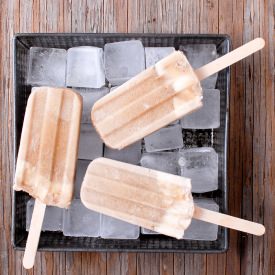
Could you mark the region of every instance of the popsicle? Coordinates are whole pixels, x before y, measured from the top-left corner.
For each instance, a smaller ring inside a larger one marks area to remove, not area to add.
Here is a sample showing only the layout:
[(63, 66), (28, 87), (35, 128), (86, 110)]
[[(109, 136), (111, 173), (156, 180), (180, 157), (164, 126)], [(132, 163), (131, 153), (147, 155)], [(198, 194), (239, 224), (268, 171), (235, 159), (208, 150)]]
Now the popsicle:
[(24, 268), (31, 268), (33, 265), (38, 243), (46, 205), (50, 205), (67, 208), (72, 200), (75, 169), (77, 154), (82, 104), (82, 98), (70, 89), (42, 87), (33, 90), (29, 97), (27, 104), (19, 149), (15, 174), (14, 189), (18, 191), (22, 190), (28, 193), (36, 199), (27, 241), (23, 262)]
[(192, 217), (204, 221), (253, 234), (258, 235), (264, 234), (265, 230), (263, 225), (205, 209), (199, 207), (194, 204), (191, 192), (191, 183), (190, 179), (177, 176), (145, 168), (104, 158), (98, 158), (91, 163), (88, 168), (83, 182), (80, 195), (83, 203), (87, 208), (143, 227), (166, 235), (180, 239), (190, 224)]
[(91, 114), (91, 118), (94, 125), (99, 134), (106, 144), (112, 148), (121, 149), (129, 145), (176, 120), (202, 106), (202, 90), (200, 85), (200, 81), (257, 51), (264, 47), (264, 39), (258, 38), (194, 71), (183, 53), (179, 51), (174, 52), (120, 86), (116, 90), (97, 101), (93, 107)]

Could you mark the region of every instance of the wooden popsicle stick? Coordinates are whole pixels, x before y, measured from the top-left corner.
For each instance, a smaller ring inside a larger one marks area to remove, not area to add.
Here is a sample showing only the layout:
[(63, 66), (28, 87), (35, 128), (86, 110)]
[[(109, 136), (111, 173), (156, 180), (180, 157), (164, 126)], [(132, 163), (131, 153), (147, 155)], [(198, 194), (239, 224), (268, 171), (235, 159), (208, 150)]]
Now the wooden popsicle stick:
[(248, 233), (259, 236), (263, 235), (265, 232), (265, 227), (261, 224), (249, 221), (228, 215), (213, 211), (202, 208), (195, 206), (194, 215), (193, 213), (193, 218), (207, 222), (215, 224), (236, 230)]
[(253, 40), (234, 50), (215, 60), (203, 66), (196, 70), (195, 71), (196, 74), (200, 81), (223, 69), (233, 64), (254, 53), (258, 51), (264, 47), (265, 43), (264, 39), (260, 38), (257, 38)]
[(45, 212), (46, 206), (46, 204), (42, 203), (38, 200), (36, 198), (33, 212), (29, 230), (25, 251), (23, 259), (23, 265), (25, 269), (29, 269), (33, 267), (37, 250), (38, 245), (41, 231)]

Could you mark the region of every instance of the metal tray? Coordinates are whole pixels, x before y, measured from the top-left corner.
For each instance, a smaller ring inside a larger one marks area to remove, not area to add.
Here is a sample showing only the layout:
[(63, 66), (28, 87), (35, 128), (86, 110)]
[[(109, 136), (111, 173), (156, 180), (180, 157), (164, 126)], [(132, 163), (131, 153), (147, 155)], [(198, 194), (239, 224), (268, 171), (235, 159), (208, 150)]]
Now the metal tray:
[[(99, 47), (103, 47), (105, 43), (133, 39), (137, 39), (141, 40), (144, 46), (157, 47), (163, 47), (172, 46), (178, 49), (180, 45), (188, 44), (207, 43), (213, 43), (216, 45), (218, 54), (222, 55), (228, 52), (230, 48), (230, 39), (228, 35), (174, 34), (95, 34), (90, 33), (64, 34), (57, 33), (47, 34), (18, 34), (13, 37), (14, 53), (14, 126), (15, 131), (14, 148), (14, 164), (16, 161), (23, 121), (27, 100), (32, 88), (26, 84), (28, 57), (29, 48), (34, 46), (39, 47), (67, 48), (85, 45), (89, 45)], [(39, 250), (60, 251), (108, 251), (163, 252), (197, 252), (210, 253), (225, 252), (228, 248), (228, 233), (227, 229), (219, 227), (218, 239), (215, 241), (178, 240), (162, 235), (140, 235), (139, 239), (135, 240), (107, 240), (99, 238), (80, 237), (66, 237), (60, 232), (41, 232), (39, 246)], [(203, 197), (213, 198), (219, 205), (221, 212), (226, 213), (228, 200), (227, 191), (227, 157), (228, 123), (229, 87), (230, 77), (230, 69), (228, 68), (219, 72), (216, 86), (221, 92), (221, 111), (220, 115), (221, 121), (220, 128), (212, 130), (184, 130), (184, 137), (188, 146), (212, 146), (219, 153), (219, 189), (213, 192), (204, 193)], [(15, 249), (24, 249), (26, 244), (27, 234), (25, 228), (26, 208), (26, 204), (30, 197), (27, 193), (21, 192), (13, 192), (12, 231), (12, 243)]]

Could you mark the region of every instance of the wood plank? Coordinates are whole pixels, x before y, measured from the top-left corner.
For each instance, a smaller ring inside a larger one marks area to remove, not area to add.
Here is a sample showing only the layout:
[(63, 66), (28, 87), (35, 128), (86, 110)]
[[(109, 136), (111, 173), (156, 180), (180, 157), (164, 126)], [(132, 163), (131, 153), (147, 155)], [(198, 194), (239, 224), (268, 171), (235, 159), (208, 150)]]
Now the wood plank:
[(111, 253), (107, 253), (107, 260), (106, 265), (107, 269), (106, 270), (106, 274), (111, 275), (129, 275), (136, 274), (136, 253), (120, 253), (113, 252)]
[(119, 253), (107, 253), (107, 274), (113, 275), (117, 275), (121, 273), (121, 268), (119, 258)]
[(119, 274), (128, 275), (133, 275), (137, 273), (137, 260), (136, 253), (120, 253), (120, 259), (121, 269), (121, 273)]
[(167, 275), (174, 274), (174, 257), (173, 253), (162, 253), (160, 259), (160, 274), (163, 275)]
[[(243, 114), (244, 99), (243, 62), (241, 61), (231, 67), (230, 113), (229, 134), (228, 182), (229, 196), (228, 198), (229, 202), (229, 214), (241, 217), (242, 184), (243, 174), (242, 168), (244, 162), (242, 148), (243, 148), (244, 112)], [(232, 1), (232, 15), (226, 18), (226, 14), (221, 9), (220, 12), (223, 16), (224, 23), (223, 27), (225, 27), (224, 32), (232, 35), (232, 47), (235, 48), (243, 44), (243, 40), (242, 36), (243, 30), (243, 1)], [(231, 274), (240, 274), (241, 259), (240, 250), (240, 235), (237, 231), (230, 230), (230, 247), (227, 253), (226, 268), (226, 273)]]
[[(253, 185), (252, 177), (253, 171), (253, 141), (254, 137), (253, 128), (253, 112), (254, 114), (253, 105), (253, 76), (254, 74), (253, 59), (256, 54), (247, 58), (243, 61), (244, 65), (244, 103), (245, 107), (243, 110), (244, 116), (244, 129), (242, 153), (244, 158), (242, 179), (243, 185), (242, 208), (242, 216), (247, 219), (252, 220), (252, 215), (253, 199), (252, 195)], [(251, 274), (252, 270), (253, 237), (249, 235), (241, 234), (241, 251), (242, 255), (241, 268), (241, 273)], [(254, 7), (250, 1), (244, 1), (244, 19), (243, 17), (244, 26), (243, 39), (244, 43), (253, 39), (253, 29)]]
[(20, 32), (25, 32), (25, 33), (31, 30), (32, 30), (33, 21), (32, 18), (33, 14), (29, 12), (33, 10), (33, 4), (32, 0), (28, 0), (26, 1), (20, 1), (20, 10), (19, 8), (20, 13), (18, 15), (20, 19)]
[(100, 274), (105, 275), (106, 273), (106, 253), (87, 252), (83, 252), (82, 254), (81, 252), (81, 262), (79, 262), (79, 265), (81, 265), (81, 271), (83, 275), (87, 274)]
[(200, 25), (200, 33), (218, 33), (218, 29), (219, 27), (218, 23), (219, 17), (218, 13), (219, 11), (219, 1), (217, 0), (205, 1), (201, 0), (200, 5), (200, 9), (199, 7), (200, 12), (199, 23), (200, 21), (199, 27)]
[(263, 218), (266, 228), (266, 234), (264, 237), (264, 258), (260, 257), (254, 256), (255, 262), (262, 266), (262, 274), (275, 274), (275, 259), (274, 250), (275, 234), (274, 229), (275, 219), (274, 215), (275, 207), (274, 199), (275, 195), (275, 142), (274, 144), (275, 136), (275, 98), (274, 94), (275, 88), (275, 81), (274, 66), (275, 60), (274, 56), (275, 34), (275, 10), (274, 1), (268, 0), (261, 2), (261, 27), (260, 29), (263, 34), (263, 36), (266, 40), (266, 47), (261, 61), (262, 73), (261, 75), (265, 86), (261, 87), (262, 91), (265, 95), (266, 101), (264, 104), (267, 112), (265, 124), (266, 132), (265, 130), (266, 135), (261, 137), (265, 139), (265, 154), (263, 171), (264, 175), (262, 184), (264, 185), (264, 195)]
[(151, 275), (156, 275), (160, 274), (160, 253), (138, 253), (137, 256), (137, 274), (140, 275), (146, 274)]
[(185, 257), (185, 266), (184, 271), (185, 269), (185, 274), (189, 274), (196, 275), (206, 274), (206, 259), (207, 259), (205, 254), (186, 254)]
[(182, 275), (186, 274), (185, 271), (185, 253), (173, 253), (174, 257), (174, 274)]
[(104, 20), (103, 22), (104, 26), (103, 28), (104, 32), (109, 32), (111, 33), (116, 32), (116, 29), (114, 17), (114, 1), (112, 0), (104, 0), (103, 7), (104, 16)]
[(72, 32), (85, 32), (86, 11), (86, 0), (79, 0), (81, 1), (76, 0), (72, 0)]
[(102, 0), (96, 0), (94, 1), (87, 1), (86, 13), (85, 30), (87, 32), (103, 32), (104, 30), (104, 1)]
[[(264, 173), (266, 162), (266, 140), (261, 137), (266, 135), (266, 128), (265, 121), (269, 111), (266, 107), (268, 98), (265, 91), (266, 89), (265, 80), (262, 76), (262, 67), (266, 66), (261, 62), (264, 62), (264, 54), (261, 50), (261, 52), (253, 56), (253, 76), (252, 74), (253, 83), (251, 92), (253, 97), (253, 132), (252, 146), (253, 150), (252, 165), (253, 169), (252, 180), (252, 189), (251, 194), (253, 203), (252, 206), (252, 219), (257, 222), (264, 223), (264, 201), (265, 183), (264, 185), (265, 178)], [(252, 237), (252, 250), (251, 261), (252, 265), (251, 270), (251, 274), (263, 274), (264, 242), (264, 237), (272, 237), (272, 235), (268, 236), (267, 235), (260, 238)], [(260, 1), (255, 3), (254, 11), (255, 10), (253, 22), (253, 31), (254, 37), (259, 36), (263, 36), (262, 30), (260, 30), (260, 24), (261, 9), (262, 9)], [(247, 265), (244, 261), (243, 265), (245, 270), (247, 270)], [(247, 211), (251, 211), (251, 209), (247, 209)]]
[[(11, 217), (12, 199), (11, 201), (12, 193), (11, 186), (13, 174), (13, 149), (12, 142), (14, 135), (12, 124), (13, 113), (11, 107), (13, 104), (11, 71), (12, 71), (12, 44), (10, 43), (14, 32), (18, 32), (19, 28), (19, 1), (3, 1), (1, 6), (0, 23), (0, 37), (2, 45), (0, 52), (1, 57), (0, 60), (0, 117), (1, 132), (0, 139), (0, 213), (1, 219), (0, 232), (0, 274), (10, 274), (16, 272), (16, 257), (12, 247), (11, 246), (11, 225), (10, 223)], [(17, 16), (13, 22), (12, 19), (15, 14)]]
[(115, 3), (114, 8), (113, 14), (114, 16), (115, 28), (116, 32), (120, 32), (125, 33), (128, 31), (127, 10), (128, 2), (127, 0), (117, 0), (113, 2)]
[(128, 32), (138, 33), (142, 33), (143, 32), (144, 18), (144, 14), (142, 11), (142, 10), (144, 6), (141, 5), (142, 1), (143, 0), (131, 0), (133, 1), (128, 1), (128, 14), (127, 18), (128, 26)]
[(128, 4), (126, 0), (119, 0), (114, 2), (113, 0), (105, 0), (103, 5), (104, 15), (104, 20), (103, 24), (104, 24), (103, 28), (104, 32), (111, 32), (109, 33), (115, 32), (119, 32), (126, 33), (128, 30), (127, 12), (127, 8)]
[(213, 275), (226, 274), (226, 254), (209, 254), (208, 256), (207, 254), (207, 259), (206, 274)]
[[(72, 32), (72, 0), (69, 0), (65, 1), (60, 1), (60, 5), (62, 4), (63, 9), (63, 13), (60, 14), (62, 14), (61, 19), (62, 17), (62, 25), (61, 30), (62, 28), (63, 32)], [(61, 9), (62, 11), (62, 8), (60, 8)]]

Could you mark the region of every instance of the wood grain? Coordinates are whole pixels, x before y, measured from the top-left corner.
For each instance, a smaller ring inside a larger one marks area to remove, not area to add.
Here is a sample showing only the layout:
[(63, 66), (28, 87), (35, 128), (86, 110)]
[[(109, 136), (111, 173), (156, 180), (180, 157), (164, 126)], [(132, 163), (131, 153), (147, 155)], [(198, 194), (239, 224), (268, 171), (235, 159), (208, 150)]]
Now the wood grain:
[[(196, 0), (192, 1), (178, 0), (173, 1), (165, 0), (66, 0), (12, 0), (1, 1), (0, 36), (2, 46), (0, 50), (0, 101), (1, 141), (0, 168), (0, 274), (193, 274), (259, 274), (270, 275), (275, 274), (275, 234), (274, 230), (275, 220), (275, 142), (274, 47), (274, 0)], [(265, 223), (267, 232), (264, 237), (254, 237), (231, 231), (229, 252), (223, 254), (207, 255), (203, 254), (161, 253), (40, 253), (36, 258), (35, 267), (30, 271), (25, 271), (22, 267), (22, 252), (14, 251), (11, 246), (10, 236), (11, 218), (11, 190), (13, 170), (13, 153), (12, 140), (14, 135), (12, 125), (13, 118), (12, 113), (13, 98), (12, 93), (12, 46), (11, 41), (13, 34), (19, 32), (144, 32), (191, 33), (226, 33), (231, 36), (234, 48), (258, 36), (262, 36), (267, 42), (264, 50), (231, 67), (230, 125), (228, 169), (229, 201), (229, 214)]]

